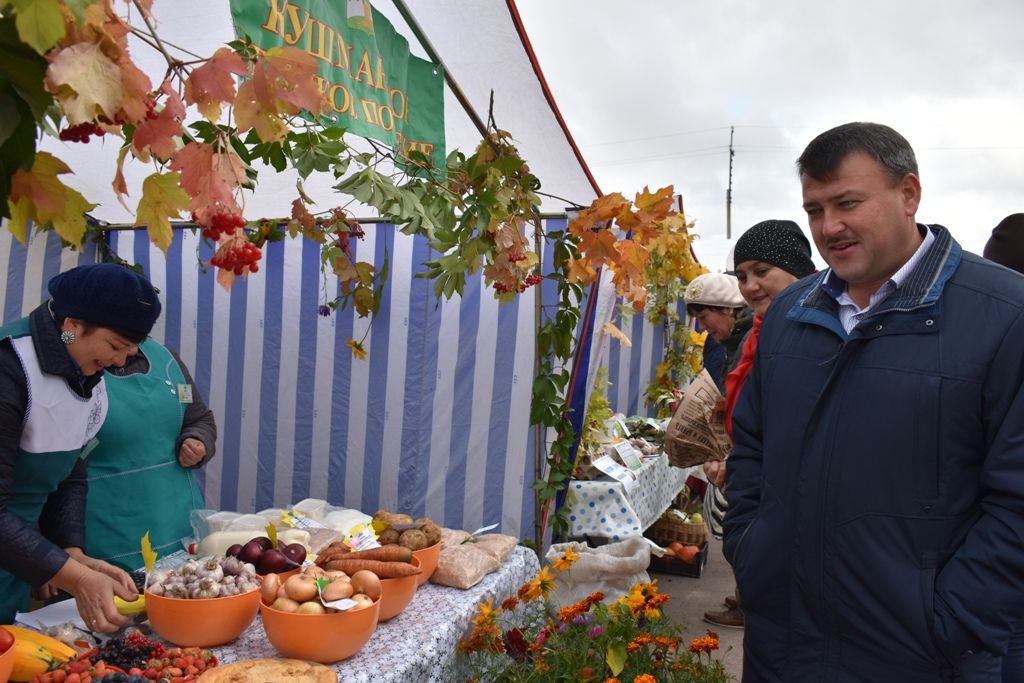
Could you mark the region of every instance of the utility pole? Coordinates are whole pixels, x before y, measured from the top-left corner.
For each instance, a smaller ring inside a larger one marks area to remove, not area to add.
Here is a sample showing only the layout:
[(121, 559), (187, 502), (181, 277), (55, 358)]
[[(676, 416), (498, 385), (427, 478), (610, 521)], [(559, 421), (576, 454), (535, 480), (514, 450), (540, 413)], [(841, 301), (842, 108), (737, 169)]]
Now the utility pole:
[(726, 198), (726, 235), (727, 239), (731, 239), (731, 214), (732, 192), (732, 182), (733, 160), (735, 153), (733, 147), (734, 126), (730, 126), (729, 164), (728, 186)]

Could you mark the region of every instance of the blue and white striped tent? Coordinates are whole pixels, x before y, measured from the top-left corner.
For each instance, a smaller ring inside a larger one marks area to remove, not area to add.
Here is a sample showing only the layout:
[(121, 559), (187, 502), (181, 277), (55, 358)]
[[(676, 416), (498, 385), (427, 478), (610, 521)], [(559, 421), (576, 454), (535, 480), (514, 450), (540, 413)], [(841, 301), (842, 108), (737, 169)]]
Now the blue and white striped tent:
[[(359, 257), (381, 263), (386, 251), (392, 267), (380, 314), (370, 329), (348, 309), (327, 319), (316, 314), (322, 300), (333, 297), (334, 278), (321, 279), (318, 245), (293, 239), (268, 246), (260, 273), (226, 292), (197, 264), (211, 255), (189, 230), (177, 230), (167, 258), (149, 245), (143, 232), (110, 231), (109, 245), (124, 259), (141, 264), (161, 291), (166, 306), (153, 336), (180, 352), (219, 419), (218, 457), (201, 473), (209, 507), (250, 511), (316, 497), (371, 512), (381, 506), (437, 518), (447, 525), (469, 529), (498, 522), (506, 533), (533, 537), (534, 431), (528, 426), (535, 337), (534, 298), (528, 295), (501, 307), (477, 277), (461, 298), (436, 301), (429, 281), (413, 277), (429, 254), (425, 241), (405, 236), (387, 224), (368, 225), (357, 247)], [(492, 110), (499, 127), (514, 133), (517, 147), (543, 185), (545, 214), (561, 213), (569, 202), (588, 206), (599, 192), (548, 90), (512, 0), (407, 0), (406, 4), (477, 114)], [(661, 335), (636, 316), (626, 331), (634, 346), (624, 349), (599, 333), (615, 302), (607, 282), (600, 291), (584, 386), (600, 362), (609, 366), (612, 405), (626, 414), (644, 412), (642, 393), (661, 356)], [(45, 299), (45, 282), (57, 272), (98, 258), (94, 247), (79, 254), (62, 252), (53, 233), (35, 237), (26, 250), (0, 228), (1, 307), (3, 321), (25, 314)], [(64, 179), (98, 205), (90, 214), (99, 223), (131, 226), (135, 217), (110, 192), (118, 155), (116, 141), (94, 139), (84, 146), (46, 138), (41, 145), (77, 171)], [(204, 55), (234, 38), (227, 1), (175, 0), (172, 14), (162, 2), (154, 5), (163, 39)], [(295, 195), (296, 174), (260, 168), (258, 191), (246, 196), (246, 218), (285, 215)], [(481, 137), (455, 97), (445, 89), (447, 148), (472, 151)], [(323, 209), (337, 204), (334, 177), (306, 179), (303, 190)], [(167, 68), (162, 56), (134, 41), (131, 54), (156, 83)], [(414, 55), (427, 56), (392, 3), (374, 3), (409, 40)], [(123, 170), (135, 203), (142, 180), (153, 168), (129, 163)], [(367, 360), (355, 361), (344, 341), (367, 334)], [(565, 220), (547, 220), (546, 230), (563, 229)]]
[[(209, 507), (248, 512), (314, 497), (370, 512), (382, 507), (439, 519), (446, 525), (470, 530), (498, 522), (504, 532), (525, 537), (533, 536), (534, 430), (528, 425), (535, 336), (534, 297), (526, 295), (500, 306), (478, 277), (470, 281), (462, 298), (436, 300), (430, 281), (413, 277), (427, 257), (426, 241), (405, 236), (386, 223), (368, 227), (357, 247), (359, 258), (391, 256), (392, 272), (372, 329), (349, 309), (324, 318), (316, 314), (326, 286), (332, 297), (336, 281), (319, 273), (319, 244), (291, 239), (268, 246), (261, 271), (226, 292), (197, 264), (211, 255), (190, 230), (177, 230), (168, 257), (150, 245), (144, 232), (110, 232), (110, 245), (124, 259), (141, 264), (159, 289), (166, 307), (152, 335), (179, 352), (218, 419), (218, 455), (200, 474)], [(5, 229), (0, 230), (0, 270), (4, 275), (0, 314), (5, 322), (26, 314), (46, 299), (45, 283), (57, 272), (98, 259), (95, 245), (80, 253), (60, 249), (59, 239), (52, 233), (37, 235), (26, 249)], [(627, 332), (634, 346), (622, 349), (614, 339), (603, 356), (613, 384), (609, 397), (614, 407), (627, 414), (645, 412), (641, 395), (661, 355), (661, 333), (636, 316)], [(366, 335), (367, 360), (355, 360), (344, 341)], [(549, 231), (564, 228), (564, 220), (548, 220)], [(597, 348), (609, 341), (598, 335)]]

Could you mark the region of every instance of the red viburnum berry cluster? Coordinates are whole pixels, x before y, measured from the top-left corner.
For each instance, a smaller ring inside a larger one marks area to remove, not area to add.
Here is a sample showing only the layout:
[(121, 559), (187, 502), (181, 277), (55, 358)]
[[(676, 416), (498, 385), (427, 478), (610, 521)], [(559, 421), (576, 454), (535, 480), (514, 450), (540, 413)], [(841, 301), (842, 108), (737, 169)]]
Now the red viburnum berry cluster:
[(63, 129), (59, 132), (59, 138), (64, 141), (71, 142), (88, 142), (90, 136), (94, 135), (98, 137), (103, 137), (107, 132), (94, 122), (86, 122)]
[(515, 285), (511, 285), (499, 282), (495, 282), (493, 286), (497, 293), (502, 294), (512, 292), (522, 293), (528, 288), (541, 282), (545, 278), (536, 274), (531, 274), (522, 281)]
[(202, 233), (203, 237), (216, 242), (222, 235), (234, 233), (237, 228), (245, 227), (246, 223), (245, 219), (241, 215), (225, 212), (219, 212), (211, 215), (206, 222), (200, 222), (194, 212), (191, 219), (203, 226)]
[[(89, 121), (62, 129), (58, 135), (61, 140), (71, 142), (88, 142), (91, 136), (102, 137), (106, 134), (106, 130), (95, 122)], [(111, 119), (101, 114), (98, 118), (100, 123), (110, 126), (121, 125), (127, 122), (120, 113)], [(151, 97), (146, 100), (146, 120), (154, 120), (158, 115), (155, 109), (156, 100)]]
[(217, 253), (211, 258), (210, 265), (232, 271), (237, 275), (241, 275), (247, 267), (250, 272), (258, 272), (259, 268), (257, 261), (262, 258), (262, 251), (251, 242), (247, 241), (239, 245), (233, 246)]
[(508, 260), (513, 263), (523, 261), (529, 258), (522, 252), (512, 251), (507, 254)]
[(354, 238), (359, 239), (363, 238), (365, 234), (360, 225), (356, 224), (353, 226), (349, 226), (349, 231), (341, 230), (336, 230), (335, 234), (337, 238), (337, 246), (347, 253), (351, 255), (350, 246), (350, 240)]

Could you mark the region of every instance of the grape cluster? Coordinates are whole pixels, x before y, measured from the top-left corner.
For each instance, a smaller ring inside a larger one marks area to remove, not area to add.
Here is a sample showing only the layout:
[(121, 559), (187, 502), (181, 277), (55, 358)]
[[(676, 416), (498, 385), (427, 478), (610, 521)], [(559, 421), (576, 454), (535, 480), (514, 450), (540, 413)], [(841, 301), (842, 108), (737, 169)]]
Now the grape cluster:
[(495, 281), (494, 288), (497, 293), (502, 294), (512, 292), (522, 293), (528, 288), (543, 281), (543, 277), (536, 274), (531, 274), (522, 281), (514, 285), (511, 285)]
[(101, 659), (109, 665), (127, 670), (144, 667), (151, 658), (157, 658), (164, 655), (165, 649), (160, 643), (150, 640), (136, 630), (126, 634), (122, 634), (109, 639), (98, 648), (97, 659)]
[(63, 129), (59, 133), (59, 138), (64, 141), (73, 142), (88, 142), (91, 135), (103, 137), (106, 131), (94, 122), (86, 122)]
[(216, 242), (222, 235), (234, 233), (235, 229), (246, 226), (246, 221), (241, 215), (224, 212), (218, 212), (209, 217), (208, 222), (202, 222), (198, 221), (196, 216), (193, 212), (192, 220), (203, 225), (202, 233), (203, 237)]
[(251, 272), (256, 272), (260, 269), (257, 262), (262, 258), (262, 251), (251, 242), (244, 243), (219, 252), (211, 259), (210, 264), (216, 267), (232, 271), (237, 275), (241, 275), (246, 267)]

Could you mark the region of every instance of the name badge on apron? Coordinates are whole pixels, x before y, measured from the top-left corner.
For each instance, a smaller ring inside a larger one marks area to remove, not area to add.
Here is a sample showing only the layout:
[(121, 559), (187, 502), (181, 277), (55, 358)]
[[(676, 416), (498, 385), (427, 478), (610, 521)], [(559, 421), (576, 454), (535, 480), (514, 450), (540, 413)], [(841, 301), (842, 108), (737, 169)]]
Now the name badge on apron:
[(190, 404), (193, 402), (192, 387), (188, 384), (177, 384), (177, 393), (178, 401), (183, 404)]

